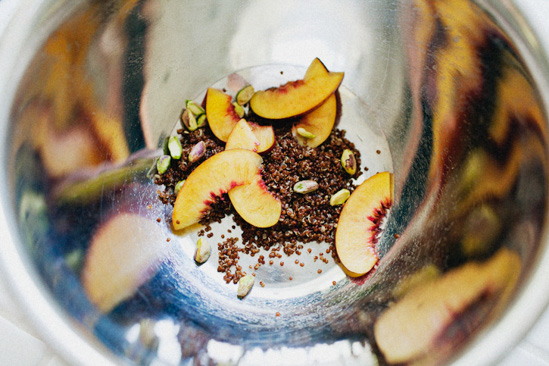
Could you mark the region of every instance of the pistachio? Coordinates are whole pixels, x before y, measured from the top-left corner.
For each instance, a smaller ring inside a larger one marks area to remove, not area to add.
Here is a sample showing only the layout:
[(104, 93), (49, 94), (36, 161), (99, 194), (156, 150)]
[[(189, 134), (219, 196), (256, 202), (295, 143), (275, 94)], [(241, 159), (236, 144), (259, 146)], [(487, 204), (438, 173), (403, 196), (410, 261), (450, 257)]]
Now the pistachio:
[(255, 277), (253, 275), (249, 274), (239, 279), (238, 285), (237, 294), (238, 298), (243, 298), (249, 293), (253, 286), (255, 281)]
[(186, 105), (186, 109), (189, 110), (196, 116), (198, 116), (205, 113), (205, 110), (199, 105), (193, 101), (191, 100), (186, 100), (185, 105)]
[(303, 181), (297, 182), (293, 187), (294, 192), (302, 194), (305, 194), (310, 193), (316, 191), (319, 187), (318, 183), (312, 180), (305, 180)]
[(206, 114), (204, 113), (197, 117), (197, 128), (200, 128), (204, 126), (206, 122)]
[(237, 102), (233, 102), (232, 104), (234, 108), (235, 112), (240, 118), (244, 117), (245, 111), (243, 107), (239, 104)]
[(341, 189), (341, 190), (332, 195), (330, 199), (330, 205), (332, 206), (341, 205), (345, 203), (346, 201), (350, 196), (350, 191), (346, 189)]
[(200, 141), (192, 147), (188, 157), (189, 162), (194, 162), (201, 158), (205, 154), (206, 150), (206, 146), (204, 142), (205, 141)]
[(166, 172), (170, 165), (171, 161), (171, 157), (168, 155), (161, 155), (163, 156), (159, 157), (156, 163), (156, 167), (159, 174), (163, 174)]
[(236, 101), (239, 105), (243, 105), (249, 102), (255, 92), (254, 88), (250, 85), (246, 85), (236, 93)]
[(342, 166), (347, 173), (351, 175), (353, 175), (356, 173), (357, 165), (356, 159), (354, 153), (349, 149), (345, 149), (342, 154), (341, 158), (341, 162)]
[(174, 193), (177, 195), (183, 186), (183, 185), (185, 182), (185, 180), (182, 180), (180, 181), (175, 185), (174, 189)]
[(312, 139), (316, 137), (314, 134), (301, 127), (300, 127), (298, 128), (297, 129), (297, 134), (302, 137), (308, 139)]
[(194, 259), (196, 262), (201, 264), (206, 262), (209, 258), (211, 253), (211, 247), (209, 243), (202, 237), (200, 237), (197, 242), (196, 249), (194, 257)]
[(181, 115), (181, 121), (182, 123), (188, 130), (193, 131), (197, 129), (198, 127), (196, 116), (188, 109), (184, 109)]
[(172, 158), (175, 159), (180, 159), (182, 154), (182, 146), (178, 136), (171, 136), (168, 142), (168, 149)]

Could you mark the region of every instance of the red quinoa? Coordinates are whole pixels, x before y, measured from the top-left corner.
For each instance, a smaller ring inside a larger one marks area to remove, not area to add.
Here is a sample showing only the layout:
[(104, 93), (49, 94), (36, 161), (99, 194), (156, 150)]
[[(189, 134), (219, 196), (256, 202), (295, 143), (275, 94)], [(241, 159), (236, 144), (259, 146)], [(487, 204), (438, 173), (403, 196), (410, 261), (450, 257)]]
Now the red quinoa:
[[(354, 179), (362, 174), (360, 168), (352, 178), (341, 167), (340, 158), (344, 149), (351, 149), (355, 155), (358, 167), (361, 163), (359, 151), (355, 148), (354, 144), (346, 139), (344, 130), (334, 129), (328, 139), (318, 147), (312, 148), (299, 145), (291, 133), (291, 124), (275, 128), (276, 142), (272, 150), (263, 155), (263, 166), (262, 177), (269, 191), (282, 202), (282, 212), (279, 222), (271, 228), (257, 228), (244, 221), (232, 207), (227, 195), (217, 198), (200, 222), (205, 226), (197, 235), (212, 237), (210, 223), (219, 222), (227, 215), (233, 215), (236, 224), (242, 229), (241, 242), (238, 238), (228, 237), (218, 244), (219, 258), (218, 271), (224, 273), (224, 281), (236, 283), (245, 274), (238, 265), (239, 255), (244, 254), (254, 257), (261, 248), (269, 252), (269, 258), (281, 258), (280, 250), (287, 256), (301, 253), (304, 243), (326, 242), (331, 246), (327, 252), (336, 260), (335, 241), (335, 229), (342, 206), (333, 206), (329, 204), (330, 196), (345, 187), (352, 192), (355, 188)], [(184, 130), (178, 130), (183, 149), (183, 157), (187, 156), (193, 145), (202, 140), (207, 146), (206, 153), (198, 161), (191, 163), (186, 159), (172, 160), (171, 166), (164, 174), (155, 176), (155, 183), (165, 187), (163, 191), (159, 191), (159, 198), (163, 203), (173, 205), (175, 201), (174, 187), (180, 181), (185, 179), (202, 162), (215, 154), (224, 150), (224, 143), (218, 140), (207, 126), (191, 132)], [(315, 180), (320, 187), (315, 191), (307, 194), (298, 194), (293, 191), (294, 184), (302, 180)], [(260, 255), (254, 270), (265, 264), (264, 256)], [(327, 259), (321, 258), (323, 262), (328, 263)], [(297, 259), (296, 264), (303, 266)]]

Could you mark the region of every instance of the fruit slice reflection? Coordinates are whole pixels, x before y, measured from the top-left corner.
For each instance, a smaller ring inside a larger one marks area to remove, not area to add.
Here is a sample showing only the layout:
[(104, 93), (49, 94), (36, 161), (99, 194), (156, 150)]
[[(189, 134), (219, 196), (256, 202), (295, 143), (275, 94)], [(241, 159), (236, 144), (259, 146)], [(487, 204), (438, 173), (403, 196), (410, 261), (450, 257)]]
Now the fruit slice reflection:
[(82, 274), (83, 286), (91, 302), (95, 304), (101, 311), (108, 312), (123, 300), (128, 298), (155, 272), (154, 268), (166, 252), (168, 248), (161, 239), (164, 235), (162, 229), (156, 222), (136, 214), (124, 213), (114, 216), (99, 227), (92, 239)]
[(452, 332), (447, 342), (455, 342), (460, 338), (455, 335), (456, 329), (449, 329), (454, 322), (459, 321), (463, 329), (467, 326), (467, 321), (457, 319), (471, 307), (478, 303), (478, 308), (482, 309), (479, 302), (486, 301), (496, 295), (506, 299), (514, 287), (521, 270), (521, 261), (517, 253), (503, 247), (491, 259), (483, 263), (468, 263), (443, 275), (440, 279), (430, 282), (413, 289), (380, 316), (374, 327), (375, 339), (381, 351), (389, 363), (403, 363), (415, 360), (426, 355), (430, 349), (435, 347), (439, 348), (446, 331)]

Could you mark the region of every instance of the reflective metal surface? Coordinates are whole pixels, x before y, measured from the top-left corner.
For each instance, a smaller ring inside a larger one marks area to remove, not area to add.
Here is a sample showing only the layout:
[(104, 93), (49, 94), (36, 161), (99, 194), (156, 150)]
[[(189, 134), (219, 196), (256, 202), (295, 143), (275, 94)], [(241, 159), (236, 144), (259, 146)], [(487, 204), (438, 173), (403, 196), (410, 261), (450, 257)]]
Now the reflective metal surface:
[[(315, 2), (295, 1), (143, 1), (28, 1), (1, 40), (0, 84), (5, 93), (0, 105), (3, 154), (2, 222), (14, 239), (1, 250), (3, 269), (44, 330), (73, 363), (200, 364), (439, 364), (449, 362), (492, 362), (525, 332), (533, 319), (503, 336), (501, 324), (515, 324), (525, 314), (537, 314), (546, 304), (549, 285), (540, 280), (540, 263), (548, 263), (544, 236), (547, 206), (547, 63), (512, 3), (433, 0)], [(380, 265), (371, 275), (351, 281), (334, 262), (322, 274), (295, 271), (298, 282), (285, 280), (294, 268), (264, 270), (260, 275), (272, 282), (239, 301), (234, 288), (221, 281), (214, 260), (198, 268), (191, 258), (196, 233), (179, 234), (169, 228), (170, 207), (162, 204), (148, 173), (165, 137), (173, 131), (185, 99), (194, 98), (233, 72), (246, 73), (263, 64), (284, 68), (287, 79), (299, 74), (317, 56), (332, 70), (345, 71), (344, 88), (361, 100), (360, 114), (343, 113), (341, 126), (360, 139), (360, 128), (367, 128), (385, 141), (390, 154), (386, 161), (364, 152), (372, 169), (390, 169), (395, 175), (396, 202), (379, 245)], [(482, 344), (491, 345), (488, 351), (478, 351)]]

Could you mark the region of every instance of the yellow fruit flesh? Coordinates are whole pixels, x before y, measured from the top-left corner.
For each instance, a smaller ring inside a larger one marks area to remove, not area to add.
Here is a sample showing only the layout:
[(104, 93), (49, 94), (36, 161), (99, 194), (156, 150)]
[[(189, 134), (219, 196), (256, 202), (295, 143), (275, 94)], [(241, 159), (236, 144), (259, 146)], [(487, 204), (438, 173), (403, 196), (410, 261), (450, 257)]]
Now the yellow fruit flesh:
[(215, 198), (238, 186), (251, 183), (260, 172), (262, 158), (257, 154), (251, 151), (242, 149), (236, 149), (221, 152), (211, 157), (198, 166), (187, 178), (176, 199), (172, 218), (174, 229), (179, 230), (198, 222), (207, 211)]
[[(292, 133), (299, 143), (304, 146), (316, 147), (323, 143), (330, 135), (336, 120), (337, 112), (337, 102), (335, 94), (332, 94), (327, 100), (310, 112), (307, 113), (300, 118), (300, 121), (295, 124), (292, 129)], [(319, 59), (315, 58), (307, 70), (304, 79), (305, 81), (318, 76), (324, 76), (330, 73)], [(297, 128), (303, 128), (313, 134), (315, 138), (307, 139), (297, 133)]]
[(255, 113), (263, 118), (276, 119), (283, 119), (301, 115), (312, 110), (326, 100), (339, 86), (343, 78), (343, 73), (331, 72), (323, 76), (317, 76), (307, 80), (299, 80), (290, 82), (277, 88), (256, 92), (250, 101), (250, 106)]
[(231, 133), (227, 139), (225, 150), (238, 149), (245, 149), (257, 152), (260, 142), (254, 134), (248, 123), (242, 118), (233, 129)]
[(358, 276), (365, 274), (372, 269), (378, 260), (375, 250), (375, 233), (376, 225), (371, 221), (377, 209), (383, 211), (381, 207), (382, 202), (389, 206), (393, 203), (393, 175), (388, 172), (382, 172), (371, 177), (354, 190), (342, 209), (339, 219), (336, 234), (336, 248), (338, 256), (348, 273)]
[(236, 187), (229, 191), (229, 196), (234, 208), (242, 218), (253, 226), (262, 228), (271, 227), (277, 223), (281, 214), (281, 203), (267, 191), (260, 175), (257, 175), (252, 183)]
[(240, 119), (237, 113), (235, 112), (234, 107), (231, 103), (232, 99), (231, 96), (224, 93), (220, 90), (212, 88), (208, 88), (206, 100), (206, 116), (211, 130), (217, 138), (222, 141), (226, 142), (230, 134)]

